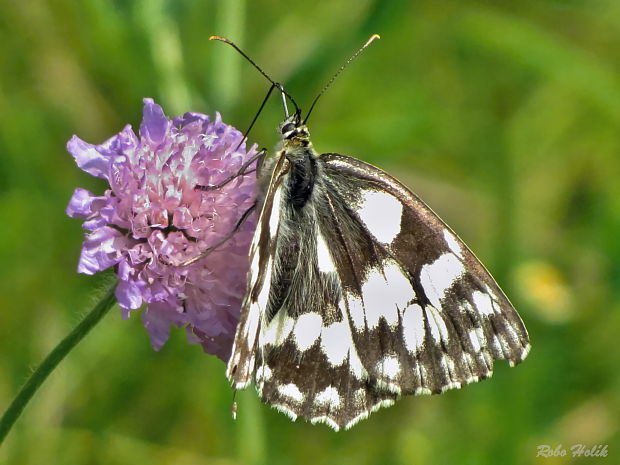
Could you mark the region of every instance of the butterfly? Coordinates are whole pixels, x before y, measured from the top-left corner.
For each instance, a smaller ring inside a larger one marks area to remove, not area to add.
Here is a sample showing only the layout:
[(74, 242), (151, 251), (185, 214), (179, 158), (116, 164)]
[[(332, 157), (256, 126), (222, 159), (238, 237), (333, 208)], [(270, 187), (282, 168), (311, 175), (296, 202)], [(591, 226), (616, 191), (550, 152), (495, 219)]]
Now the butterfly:
[(511, 366), (523, 361), (530, 349), (529, 337), (522, 320), (496, 282), (467, 246), (427, 205), (398, 180), (371, 164), (337, 153), (318, 154), (313, 147), (305, 121), (298, 110), (280, 125), (281, 144), (270, 164), (260, 169), (269, 178), (259, 196), (260, 214), (251, 247), (247, 289), (226, 374), (236, 390), (254, 383), (262, 400), (292, 418), (302, 417), (313, 423), (325, 423), (336, 430), (348, 429), (381, 407), (392, 405), (402, 395), (436, 394), (490, 377), (494, 360), (507, 360)]

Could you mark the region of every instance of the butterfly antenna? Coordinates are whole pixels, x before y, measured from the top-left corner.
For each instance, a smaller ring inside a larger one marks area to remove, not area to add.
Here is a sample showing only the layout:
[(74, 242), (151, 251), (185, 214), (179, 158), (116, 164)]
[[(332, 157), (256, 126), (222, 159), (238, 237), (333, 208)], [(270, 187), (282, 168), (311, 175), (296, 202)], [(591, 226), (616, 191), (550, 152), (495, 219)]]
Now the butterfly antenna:
[(349, 64), (357, 58), (369, 45), (377, 39), (381, 39), (379, 34), (373, 34), (360, 49), (355, 52), (338, 70), (331, 78), (319, 93), (316, 97), (311, 105), (309, 110), (303, 122), (305, 125), (309, 117), (316, 104), (319, 99), (326, 91), (341, 73), (347, 68)]
[[(280, 83), (276, 82), (264, 71), (242, 50), (238, 47), (235, 43), (228, 39), (220, 36), (213, 35), (209, 37), (209, 40), (217, 40), (225, 43), (231, 46), (240, 54), (262, 74), (272, 85), (280, 91), (282, 95), (288, 97), (295, 107), (298, 112), (299, 108), (293, 97), (289, 93), (285, 91), (283, 87)], [(285, 104), (285, 112), (288, 113), (288, 111), (286, 108), (286, 102)]]
[[(273, 83), (269, 89), (261, 104), (252, 121), (247, 129), (244, 133), (242, 138), (235, 150), (236, 152), (241, 146), (248, 138), (249, 134), (257, 120), (275, 87)], [(285, 112), (288, 118), (288, 110), (285, 104)], [(283, 93), (282, 98), (286, 103), (286, 98)]]

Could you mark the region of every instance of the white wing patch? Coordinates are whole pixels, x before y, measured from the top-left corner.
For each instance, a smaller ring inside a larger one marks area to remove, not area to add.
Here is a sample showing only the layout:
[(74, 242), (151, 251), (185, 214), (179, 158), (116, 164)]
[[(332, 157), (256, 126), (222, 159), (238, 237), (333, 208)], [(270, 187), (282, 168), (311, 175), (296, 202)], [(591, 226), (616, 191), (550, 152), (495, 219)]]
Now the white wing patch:
[(373, 235), (376, 239), (385, 244), (390, 244), (400, 232), (403, 207), (402, 203), (394, 196), (384, 192), (369, 190), (364, 191), (362, 200), (357, 211), (358, 215), (367, 228)]
[(303, 352), (309, 349), (320, 337), (323, 323), (322, 317), (317, 313), (311, 312), (303, 314), (298, 317), (293, 331), (296, 345), (299, 350)]
[(357, 379), (361, 379), (366, 377), (367, 373), (363, 366), (355, 347), (349, 323), (346, 319), (346, 314), (343, 314), (344, 320), (339, 322), (332, 323), (332, 324), (323, 328), (321, 334), (321, 349), (325, 355), (329, 363), (334, 367), (342, 365), (346, 361), (348, 361), (350, 373)]
[(378, 373), (380, 373), (389, 379), (393, 380), (397, 378), (401, 370), (401, 366), (399, 360), (396, 356), (392, 355), (386, 355), (382, 360), (378, 362), (376, 369)]
[(480, 342), (481, 340), (479, 332), (479, 330), (481, 334), (482, 332), (481, 328), (473, 328), (468, 331), (468, 336), (470, 340), (472, 346), (475, 352), (480, 352), (481, 348), (481, 344)]
[(295, 324), (295, 320), (287, 315), (286, 312), (278, 312), (267, 326), (261, 333), (260, 346), (271, 345), (280, 345), (288, 338)]
[[(255, 305), (249, 305), (248, 314), (243, 327), (239, 329), (243, 334), (242, 344), (248, 347), (254, 347), (254, 345), (258, 336), (258, 329), (261, 317), (261, 313), (259, 307)], [(233, 345), (231, 361), (230, 359), (228, 366), (236, 366), (240, 364), (241, 360), (241, 350), (236, 350), (238, 342), (236, 340)], [(257, 359), (253, 356), (247, 359), (247, 363), (244, 367), (245, 372), (250, 373), (254, 370), (255, 360)], [(235, 382), (235, 389), (243, 389), (251, 382), (251, 378), (249, 375), (246, 380), (242, 382)]]
[(446, 243), (451, 251), (457, 256), (461, 259), (463, 259), (462, 248), (458, 242), (455, 237), (448, 229), (444, 229), (443, 233)]
[(442, 340), (445, 342), (447, 342), (449, 338), (449, 334), (445, 323), (439, 311), (432, 306), (430, 305), (425, 307), (425, 311), (430, 332), (433, 339), (436, 344), (440, 344)]
[(396, 262), (392, 260), (387, 260), (383, 262), (383, 268), (386, 282), (389, 288), (389, 294), (385, 296), (389, 300), (393, 299), (394, 302), (399, 309), (404, 309), (408, 303), (414, 300), (415, 292), (408, 277), (404, 275), (402, 270)]
[(368, 376), (368, 374), (362, 363), (355, 347), (356, 346), (352, 346), (349, 352), (349, 369), (351, 373), (355, 378), (360, 379), (366, 379)]
[(295, 402), (300, 403), (304, 401), (304, 396), (298, 387), (298, 386), (292, 383), (281, 385), (278, 386), (278, 391), (282, 396), (287, 398)]
[(361, 299), (355, 295), (351, 294), (347, 294), (347, 304), (351, 320), (355, 329), (359, 331), (364, 329), (366, 324), (364, 307)]
[(329, 406), (333, 409), (340, 407), (341, 399), (338, 390), (334, 387), (330, 385), (318, 394), (316, 395), (315, 399), (315, 403), (321, 406)]
[(261, 227), (259, 222), (255, 235), (251, 244), (250, 252), (251, 260), (249, 272), (250, 284), (251, 288), (255, 285), (259, 275), (259, 258), (258, 245), (257, 245)]
[(272, 240), (274, 239), (277, 234), (280, 216), (280, 207), (282, 192), (282, 187), (279, 187), (276, 191), (273, 197), (272, 209), (269, 220), (269, 233)]
[(328, 273), (337, 271), (335, 265), (326, 243), (322, 235), (319, 233), (317, 237), (317, 243), (316, 247), (318, 268), (320, 272)]
[(399, 318), (398, 312), (406, 307), (415, 297), (415, 292), (409, 280), (403, 273), (397, 263), (392, 260), (384, 260), (382, 267), (370, 269), (362, 286), (362, 296), (366, 322), (370, 330), (378, 326), (380, 318), (384, 318), (390, 327), (398, 324)]
[(271, 284), (273, 261), (272, 257), (269, 258), (265, 275), (265, 279), (263, 283), (260, 291), (257, 298), (256, 305), (261, 313), (262, 315), (266, 311), (268, 302), (269, 295)]
[(398, 313), (395, 303), (389, 304), (385, 296), (389, 291), (388, 285), (380, 268), (372, 268), (368, 273), (366, 279), (361, 288), (364, 305), (366, 321), (369, 329), (373, 329), (378, 326), (380, 318), (382, 317), (393, 322), (397, 321)]
[(479, 291), (475, 291), (472, 295), (472, 298), (477, 311), (481, 314), (487, 316), (487, 317), (492, 315), (495, 313), (491, 298), (489, 295)]
[(334, 323), (322, 329), (321, 340), (321, 347), (331, 365), (336, 366), (341, 365), (345, 360), (349, 352), (349, 350), (353, 348), (353, 341), (351, 335), (348, 321), (344, 320), (343, 321)]
[(420, 281), (427, 297), (436, 308), (441, 308), (441, 301), (444, 297), (447, 290), (451, 288), (460, 277), (464, 274), (465, 270), (463, 263), (452, 253), (446, 253), (437, 258), (433, 263), (423, 266), (420, 272)]
[(262, 364), (257, 370), (256, 376), (257, 380), (261, 382), (268, 381), (270, 380), (273, 374), (271, 369), (266, 364)]
[(425, 328), (423, 311), (422, 307), (416, 304), (412, 304), (404, 310), (402, 318), (402, 326), (405, 345), (408, 351), (414, 354), (423, 349), (425, 338)]

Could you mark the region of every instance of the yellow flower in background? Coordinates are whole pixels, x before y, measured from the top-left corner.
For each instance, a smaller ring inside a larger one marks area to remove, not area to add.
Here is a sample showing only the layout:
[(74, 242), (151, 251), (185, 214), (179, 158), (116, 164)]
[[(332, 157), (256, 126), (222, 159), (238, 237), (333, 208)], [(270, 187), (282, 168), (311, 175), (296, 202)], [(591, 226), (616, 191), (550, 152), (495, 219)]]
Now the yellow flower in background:
[(515, 271), (515, 281), (522, 296), (526, 299), (541, 318), (551, 323), (563, 323), (571, 319), (574, 314), (573, 301), (571, 291), (567, 285), (564, 277), (558, 269), (549, 263), (541, 261), (529, 261), (518, 266)]

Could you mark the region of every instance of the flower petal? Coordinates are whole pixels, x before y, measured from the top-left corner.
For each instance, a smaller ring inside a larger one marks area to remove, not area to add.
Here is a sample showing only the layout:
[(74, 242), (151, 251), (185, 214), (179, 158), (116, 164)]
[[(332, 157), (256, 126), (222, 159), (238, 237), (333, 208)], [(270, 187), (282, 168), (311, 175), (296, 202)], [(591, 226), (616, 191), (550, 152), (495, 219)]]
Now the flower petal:
[(104, 179), (108, 179), (108, 175), (110, 163), (110, 159), (98, 151), (96, 146), (87, 143), (76, 136), (73, 136), (67, 144), (67, 150), (75, 159), (78, 166), (84, 171), (94, 176), (99, 177)]
[(125, 248), (125, 239), (121, 232), (108, 226), (99, 228), (87, 235), (82, 250), (78, 267), (78, 273), (92, 274), (106, 269), (116, 264), (120, 259), (122, 254), (121, 249)]
[(101, 200), (105, 201), (105, 197), (100, 197), (96, 196), (86, 189), (80, 188), (76, 188), (66, 210), (67, 215), (73, 218), (77, 218), (86, 219), (93, 214), (92, 205), (95, 200)]
[(146, 98), (142, 101), (144, 102), (143, 119), (140, 129), (140, 135), (150, 141), (151, 145), (156, 146), (163, 142), (170, 126), (170, 120), (165, 115), (162, 108), (158, 105), (150, 98)]
[(187, 333), (189, 342), (192, 343), (199, 342), (203, 348), (204, 352), (215, 355), (225, 362), (227, 362), (230, 357), (232, 349), (233, 337), (225, 334), (218, 336), (209, 336), (199, 329), (195, 327), (188, 327)]
[(139, 145), (139, 141), (132, 129), (131, 125), (126, 125), (120, 133), (110, 138), (103, 143), (97, 146), (99, 152), (110, 157), (114, 157), (115, 155), (124, 154), (130, 151)]
[(118, 284), (115, 291), (115, 295), (119, 305), (122, 308), (131, 310), (139, 308), (143, 302), (141, 291), (138, 285), (134, 282), (121, 280)]
[(148, 305), (148, 306), (142, 314), (142, 319), (145, 327), (149, 333), (151, 344), (154, 350), (159, 350), (169, 338), (171, 323), (180, 326), (184, 323), (182, 315), (172, 302), (155, 302)]
[(179, 207), (174, 211), (173, 218), (173, 226), (179, 229), (185, 229), (190, 227), (192, 223), (192, 217), (191, 213), (187, 207)]

